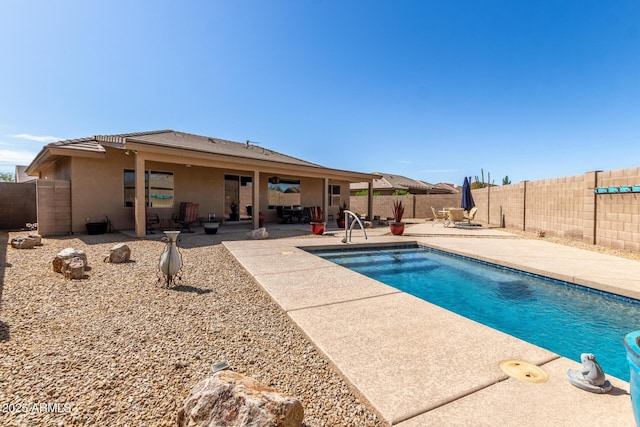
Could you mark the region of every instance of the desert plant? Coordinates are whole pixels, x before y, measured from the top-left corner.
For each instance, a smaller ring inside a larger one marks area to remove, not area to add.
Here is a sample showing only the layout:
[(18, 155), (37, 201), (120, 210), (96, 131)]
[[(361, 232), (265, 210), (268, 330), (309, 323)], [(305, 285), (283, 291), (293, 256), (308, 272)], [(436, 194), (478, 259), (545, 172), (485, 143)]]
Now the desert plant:
[(7, 172), (0, 172), (0, 182), (15, 182), (15, 179), (14, 174)]
[(488, 186), (494, 186), (496, 182), (491, 182), (490, 173), (487, 173), (487, 182), (485, 182), (484, 175), (484, 171), (485, 170), (481, 169), (481, 180), (482, 178), (481, 182), (476, 174), (475, 178), (475, 182), (473, 186), (472, 184), (472, 189), (475, 189), (484, 188)]
[(323, 212), (321, 207), (317, 206), (315, 207), (311, 207), (310, 210), (310, 221), (313, 222), (317, 222), (319, 223), (324, 222), (324, 217)]
[(404, 212), (404, 207), (401, 200), (396, 200), (395, 202), (394, 200), (393, 213), (394, 221), (397, 222), (401, 222)]

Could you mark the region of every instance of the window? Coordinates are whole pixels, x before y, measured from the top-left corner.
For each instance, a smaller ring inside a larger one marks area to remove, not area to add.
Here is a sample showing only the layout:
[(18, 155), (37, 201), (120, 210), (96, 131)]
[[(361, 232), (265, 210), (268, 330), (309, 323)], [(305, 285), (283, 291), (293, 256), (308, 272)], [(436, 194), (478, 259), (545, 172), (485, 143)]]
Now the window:
[(277, 184), (269, 182), (268, 185), (268, 204), (278, 206), (291, 206), (300, 205), (301, 201), (300, 192), (300, 180), (290, 179), (279, 179)]
[(329, 201), (329, 206), (340, 206), (341, 204), (341, 186), (339, 185), (329, 185), (328, 187)]
[[(174, 180), (173, 173), (169, 172), (149, 171), (145, 171), (145, 199), (147, 206), (159, 208), (170, 208), (174, 206)], [(135, 199), (135, 171), (131, 170), (124, 170), (124, 205), (128, 207), (133, 207)]]

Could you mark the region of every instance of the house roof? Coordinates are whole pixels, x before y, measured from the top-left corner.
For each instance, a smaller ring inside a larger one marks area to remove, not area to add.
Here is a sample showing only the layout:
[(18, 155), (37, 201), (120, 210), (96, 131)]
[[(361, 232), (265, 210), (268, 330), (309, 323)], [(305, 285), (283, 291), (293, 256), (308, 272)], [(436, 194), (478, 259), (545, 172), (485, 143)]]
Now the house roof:
[[(374, 175), (379, 175), (382, 177), (373, 180), (373, 190), (390, 190), (423, 191), (429, 191), (438, 190), (438, 188), (428, 182), (417, 180), (400, 175), (377, 172), (375, 172)], [(357, 182), (350, 185), (350, 190), (364, 190), (368, 189), (368, 182)]]
[(52, 157), (64, 155), (71, 156), (88, 156), (103, 155), (106, 151), (105, 147), (109, 147), (126, 150), (147, 147), (151, 150), (162, 148), (179, 151), (182, 156), (186, 153), (196, 157), (203, 154), (221, 155), (234, 158), (238, 161), (251, 159), (272, 164), (288, 165), (305, 168), (329, 170), (361, 175), (365, 178), (372, 178), (371, 174), (360, 174), (355, 172), (334, 170), (329, 168), (256, 145), (249, 142), (243, 143), (170, 130), (159, 130), (154, 131), (108, 135), (96, 135), (89, 137), (59, 141), (45, 145), (33, 162), (28, 166), (27, 171), (31, 175), (36, 174), (41, 166), (53, 160)]
[(448, 183), (438, 183), (434, 185), (436, 188), (440, 188), (445, 189), (453, 193), (458, 193), (461, 191), (461, 187), (454, 184)]

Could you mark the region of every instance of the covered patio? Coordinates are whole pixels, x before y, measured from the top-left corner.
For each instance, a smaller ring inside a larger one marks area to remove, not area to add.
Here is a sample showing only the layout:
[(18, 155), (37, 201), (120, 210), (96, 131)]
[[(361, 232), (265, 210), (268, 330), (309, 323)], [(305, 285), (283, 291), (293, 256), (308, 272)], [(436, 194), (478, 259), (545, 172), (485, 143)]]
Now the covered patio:
[[(242, 143), (169, 130), (97, 136), (46, 144), (26, 172), (50, 183), (61, 182), (49, 198), (39, 197), (38, 221), (42, 235), (64, 234), (84, 231), (85, 223), (108, 218), (116, 229), (134, 229), (137, 237), (146, 235), (147, 216), (152, 213), (163, 226), (169, 226), (181, 203), (186, 202), (196, 203), (199, 222), (213, 216), (227, 221), (250, 220), (252, 228), (258, 228), (260, 211), (266, 223), (278, 222), (278, 206), (322, 207), (326, 219), (337, 214), (339, 205), (349, 202), (349, 183), (354, 182), (373, 182), (377, 175), (328, 168), (247, 142)], [(65, 194), (69, 202), (61, 203)]]

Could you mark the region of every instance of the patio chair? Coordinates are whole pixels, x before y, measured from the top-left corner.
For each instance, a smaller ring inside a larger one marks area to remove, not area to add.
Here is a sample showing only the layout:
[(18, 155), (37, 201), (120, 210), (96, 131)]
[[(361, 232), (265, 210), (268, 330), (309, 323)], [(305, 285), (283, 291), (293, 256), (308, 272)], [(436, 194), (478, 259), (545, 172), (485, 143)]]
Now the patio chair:
[(159, 224), (160, 224), (160, 219), (157, 213), (146, 213), (146, 232), (149, 234), (154, 234), (154, 230), (153, 226)]
[(464, 214), (464, 218), (467, 220), (468, 224), (471, 224), (471, 222), (474, 218), (476, 214), (478, 209), (477, 207), (473, 207), (469, 212)]
[(299, 220), (305, 223), (309, 223), (311, 220), (311, 208), (307, 207), (304, 207), (301, 214), (299, 218)]
[(276, 206), (277, 216), (279, 220), (280, 223), (288, 222), (286, 223), (292, 222), (292, 216), (290, 206), (289, 208), (285, 208), (285, 206)]
[(444, 226), (447, 227), (456, 226), (456, 224), (464, 221), (465, 219), (464, 214), (464, 210), (461, 208), (451, 208), (448, 212), (447, 219), (445, 222)]
[(193, 233), (189, 226), (194, 223), (197, 219), (198, 210), (199, 204), (190, 202), (182, 202), (180, 205), (180, 209), (178, 213), (173, 215), (173, 221), (178, 225), (178, 229), (188, 233)]
[(432, 227), (438, 221), (442, 221), (444, 224), (444, 222), (447, 217), (446, 213), (438, 213), (438, 211), (436, 211), (434, 207), (431, 207), (432, 212), (433, 216), (433, 222)]

